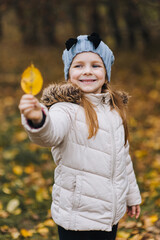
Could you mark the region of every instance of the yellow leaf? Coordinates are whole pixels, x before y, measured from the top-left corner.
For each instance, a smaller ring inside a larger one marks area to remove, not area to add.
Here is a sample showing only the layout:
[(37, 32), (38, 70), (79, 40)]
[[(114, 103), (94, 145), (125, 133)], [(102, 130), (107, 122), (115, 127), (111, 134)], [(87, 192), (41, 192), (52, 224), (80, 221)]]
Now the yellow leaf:
[(6, 159), (12, 160), (16, 155), (17, 155), (18, 151), (17, 149), (11, 149), (13, 150), (8, 150), (3, 152), (3, 158)]
[(19, 132), (15, 133), (14, 138), (19, 142), (23, 141), (28, 138), (28, 136), (26, 132), (24, 131)]
[(157, 214), (156, 214), (149, 216), (145, 216), (143, 222), (144, 220), (144, 224), (145, 228), (147, 228), (153, 226), (154, 224), (158, 219), (158, 218)]
[(0, 210), (4, 209), (3, 208), (3, 205), (1, 201), (0, 202)]
[(142, 222), (138, 222), (137, 225), (138, 228), (142, 227)]
[(140, 236), (140, 234), (138, 234), (134, 235), (134, 236), (129, 239), (131, 240), (141, 240), (143, 236)]
[(158, 216), (155, 214), (151, 216), (150, 215), (150, 219), (152, 223), (156, 222), (158, 220)]
[(143, 150), (137, 150), (135, 151), (135, 155), (137, 158), (141, 158), (147, 155), (147, 151)]
[(18, 239), (20, 235), (21, 234), (17, 231), (13, 231), (15, 232), (11, 232), (11, 235), (12, 239)]
[(2, 210), (0, 210), (0, 218), (7, 218), (9, 215), (6, 211)]
[(158, 198), (155, 202), (155, 203), (159, 208), (160, 206), (160, 198)]
[(21, 235), (25, 238), (30, 237), (33, 235), (32, 231), (24, 229), (21, 229), (20, 231)]
[(28, 174), (30, 174), (34, 172), (34, 170), (35, 170), (33, 165), (28, 165), (30, 166), (25, 167), (24, 172)]
[(39, 229), (44, 227), (44, 224), (43, 223), (39, 223), (37, 226), (38, 230)]
[(14, 174), (18, 175), (18, 176), (22, 175), (23, 171), (23, 168), (22, 167), (17, 165), (18, 166), (14, 166), (12, 170), (13, 170)]
[(6, 225), (4, 225), (0, 227), (1, 232), (6, 233), (4, 232), (8, 232), (9, 227)]
[(41, 155), (41, 159), (45, 160), (49, 160), (50, 159), (50, 155), (46, 154), (48, 153), (44, 153), (42, 154)]
[(41, 228), (40, 228), (36, 231), (43, 236), (47, 235), (49, 233), (49, 229), (45, 227)]
[(14, 210), (13, 213), (14, 215), (18, 215), (21, 214), (22, 210), (19, 208), (18, 208)]
[(11, 199), (7, 205), (7, 208), (6, 208), (8, 212), (13, 213), (17, 207), (18, 207), (20, 203), (18, 199), (12, 199), (12, 201)]
[(46, 219), (48, 220), (44, 221), (44, 225), (50, 227), (54, 227), (55, 225), (54, 221), (51, 219)]
[(134, 221), (127, 221), (125, 224), (125, 228), (126, 228), (130, 229), (135, 227), (136, 226), (136, 222)]
[[(5, 174), (5, 173), (4, 169), (0, 169), (0, 176), (4, 176)], [(0, 151), (2, 152), (1, 148)]]
[(43, 80), (42, 76), (40, 72), (37, 68), (36, 69), (32, 63), (27, 69), (23, 72), (21, 80), (21, 86), (24, 92), (28, 94), (32, 94), (34, 95), (38, 94), (41, 90), (43, 84)]
[(130, 235), (131, 234), (123, 231), (119, 231), (117, 235), (117, 237), (127, 239)]
[(49, 199), (50, 198), (46, 189), (44, 188), (39, 188), (36, 193), (36, 200), (40, 202), (44, 201), (42, 200), (45, 199)]
[(11, 194), (11, 189), (10, 191), (9, 187), (7, 183), (5, 184), (3, 184), (2, 189), (2, 191), (6, 194)]

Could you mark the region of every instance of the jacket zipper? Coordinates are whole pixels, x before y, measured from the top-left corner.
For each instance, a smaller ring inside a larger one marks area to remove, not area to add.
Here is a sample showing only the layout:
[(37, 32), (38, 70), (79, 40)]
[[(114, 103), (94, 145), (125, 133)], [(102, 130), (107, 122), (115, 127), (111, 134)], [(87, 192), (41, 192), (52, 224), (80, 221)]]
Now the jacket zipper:
[[(113, 199), (113, 211), (112, 220), (112, 224), (114, 224), (114, 220), (116, 216), (116, 195), (114, 187), (114, 172), (116, 165), (116, 147), (115, 142), (114, 131), (113, 126), (111, 121), (110, 116), (106, 116), (108, 117), (108, 118), (111, 130), (112, 151), (112, 161), (111, 165), (112, 163), (111, 176), (112, 185)], [(108, 112), (108, 115), (111, 113), (109, 112)]]

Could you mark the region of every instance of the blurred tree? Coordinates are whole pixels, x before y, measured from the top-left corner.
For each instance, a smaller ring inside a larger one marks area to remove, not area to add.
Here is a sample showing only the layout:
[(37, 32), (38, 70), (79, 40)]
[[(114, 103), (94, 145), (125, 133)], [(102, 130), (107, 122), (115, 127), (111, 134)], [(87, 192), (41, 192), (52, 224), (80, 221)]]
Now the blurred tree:
[(65, 38), (67, 33), (77, 35), (85, 33), (97, 32), (104, 38), (106, 34), (110, 36), (111, 41), (113, 40), (118, 47), (128, 46), (132, 48), (139, 46), (139, 41), (141, 41), (141, 46), (148, 46), (154, 38), (160, 39), (159, 28), (159, 22), (160, 0), (120, 0), (122, 1), (115, 0), (111, 1), (107, 0), (82, 0), (79, 2), (76, 0), (34, 0), (30, 1), (22, 0), (0, 0), (0, 38), (2, 38), (2, 17), (5, 9), (14, 8), (18, 17), (20, 29), (23, 37), (24, 43), (31, 44), (36, 44), (46, 42), (46, 44), (55, 44), (59, 34)]
[(14, 8), (15, 8), (19, 21), (20, 27), (23, 37), (25, 43), (28, 44), (36, 44), (41, 43), (42, 38), (48, 41), (46, 42), (50, 44), (55, 44), (55, 30), (54, 32), (56, 19), (54, 7), (56, 0), (46, 0), (48, 1), (42, 0), (27, 1), (23, 0), (15, 0)]
[(2, 14), (0, 10), (0, 41), (2, 38)]
[(6, 10), (7, 9), (9, 4), (9, 0), (0, 0), (0, 40), (1, 40), (3, 35), (2, 18), (3, 14)]
[(118, 1), (116, 0), (112, 1), (108, 1), (108, 4), (107, 4), (109, 8), (109, 16), (111, 23), (113, 31), (114, 36), (116, 43), (116, 44), (119, 48), (122, 44), (122, 38), (120, 29), (118, 23)]
[(100, 34), (101, 34), (100, 25), (100, 17), (98, 9), (99, 3), (97, 0), (88, 0), (88, 2), (86, 2), (88, 6), (87, 5), (88, 11), (90, 8), (90, 24), (89, 28), (90, 32), (96, 32)]
[(28, 44), (36, 44), (39, 42), (38, 35), (38, 20), (40, 7), (39, 0), (30, 1), (20, 0), (15, 0), (15, 4), (14, 5), (19, 21), (20, 27), (23, 37), (25, 43)]
[(136, 46), (136, 40), (137, 30), (139, 30), (142, 37), (143, 42), (147, 45), (150, 43), (150, 34), (149, 30), (142, 20), (142, 16), (141, 15), (138, 7), (137, 2), (136, 0), (130, 0), (128, 3), (128, 0), (124, 0), (125, 7), (124, 10), (124, 17), (126, 22), (128, 34), (129, 46), (132, 48)]
[(74, 0), (70, 0), (70, 2), (69, 6), (66, 5), (68, 5), (66, 1), (65, 2), (66, 7), (65, 5), (65, 7), (67, 11), (66, 12), (70, 18), (74, 33), (75, 36), (79, 35), (79, 16), (78, 12), (79, 12), (78, 6), (79, 8), (79, 4), (78, 2)]
[(55, 13), (56, 5), (57, 1), (55, 0), (41, 0), (41, 6), (40, 4), (41, 9), (41, 13), (40, 16), (42, 23), (42, 31), (49, 44), (54, 44), (56, 43), (55, 34), (56, 16), (56, 11)]

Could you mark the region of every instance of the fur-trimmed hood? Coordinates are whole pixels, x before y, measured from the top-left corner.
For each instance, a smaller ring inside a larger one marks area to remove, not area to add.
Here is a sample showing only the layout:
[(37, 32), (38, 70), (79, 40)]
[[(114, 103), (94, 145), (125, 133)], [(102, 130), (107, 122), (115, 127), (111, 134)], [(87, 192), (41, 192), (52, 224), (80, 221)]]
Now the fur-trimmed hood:
[[(60, 102), (69, 102), (79, 104), (81, 103), (82, 92), (77, 86), (70, 83), (61, 83), (55, 84), (57, 83), (49, 85), (47, 88), (44, 89), (42, 94), (41, 101), (45, 106), (49, 108), (54, 104)], [(126, 105), (127, 105), (129, 97), (127, 93), (122, 91), (114, 91), (121, 99), (123, 104)]]

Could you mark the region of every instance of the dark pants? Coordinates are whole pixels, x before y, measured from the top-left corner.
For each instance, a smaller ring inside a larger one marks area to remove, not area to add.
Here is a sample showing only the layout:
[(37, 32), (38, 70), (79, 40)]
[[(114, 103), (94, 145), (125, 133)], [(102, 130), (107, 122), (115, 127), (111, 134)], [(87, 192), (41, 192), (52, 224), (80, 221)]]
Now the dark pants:
[(116, 238), (116, 236), (118, 224), (116, 225), (114, 225), (111, 232), (101, 231), (76, 231), (66, 230), (63, 228), (59, 226), (58, 225), (59, 240), (115, 240)]

